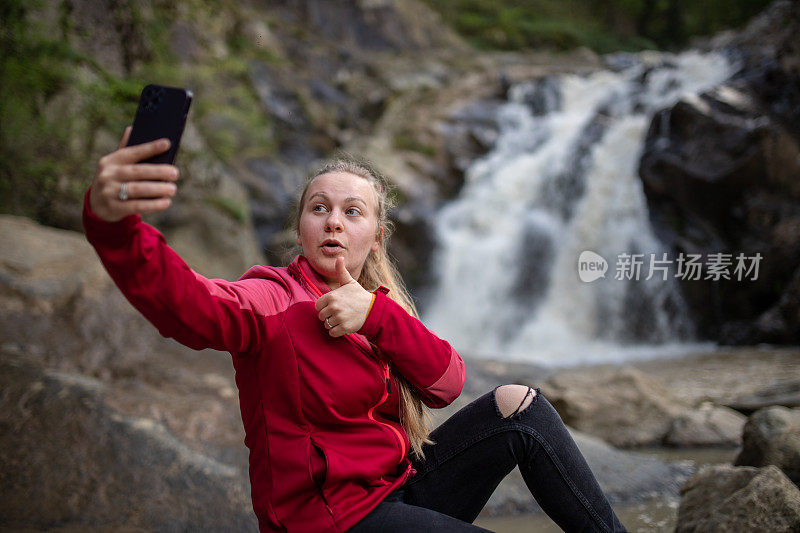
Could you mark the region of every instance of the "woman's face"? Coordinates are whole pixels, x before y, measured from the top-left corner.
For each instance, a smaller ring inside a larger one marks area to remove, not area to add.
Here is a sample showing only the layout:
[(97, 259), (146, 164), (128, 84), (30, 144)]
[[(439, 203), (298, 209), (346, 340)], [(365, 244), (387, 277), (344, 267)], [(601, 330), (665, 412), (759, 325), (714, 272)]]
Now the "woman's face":
[(379, 247), (375, 193), (371, 185), (365, 178), (346, 172), (331, 172), (315, 177), (307, 189), (298, 225), (298, 243), (303, 249), (303, 253), (313, 267), (326, 281), (331, 288), (338, 288), (339, 284), (335, 268), (336, 257), (344, 256), (346, 267), (353, 278), (358, 279), (368, 254)]

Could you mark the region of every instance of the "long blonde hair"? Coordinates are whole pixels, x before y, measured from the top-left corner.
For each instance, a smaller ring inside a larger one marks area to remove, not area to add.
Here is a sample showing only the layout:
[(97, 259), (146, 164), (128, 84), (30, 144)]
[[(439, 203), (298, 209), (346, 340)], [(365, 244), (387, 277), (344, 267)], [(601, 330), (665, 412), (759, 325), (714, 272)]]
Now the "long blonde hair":
[[(304, 206), (306, 194), (311, 183), (318, 176), (329, 173), (340, 172), (352, 174), (366, 179), (375, 191), (377, 222), (376, 230), (379, 240), (379, 248), (374, 252), (369, 253), (357, 281), (368, 291), (373, 291), (382, 285), (391, 290), (388, 295), (411, 315), (418, 318), (418, 313), (411, 297), (387, 249), (387, 243), (393, 229), (393, 223), (388, 217), (388, 212), (393, 206), (393, 200), (390, 195), (390, 185), (386, 177), (376, 170), (369, 162), (348, 155), (339, 157), (327, 163), (311, 175), (306, 183), (300, 196), (295, 210), (293, 223), (295, 231), (299, 233), (299, 222)], [(430, 418), (418, 392), (394, 367), (389, 360), (390, 370), (399, 385), (400, 399), (400, 420), (409, 438), (413, 454), (424, 460), (423, 444), (435, 444), (430, 438)]]

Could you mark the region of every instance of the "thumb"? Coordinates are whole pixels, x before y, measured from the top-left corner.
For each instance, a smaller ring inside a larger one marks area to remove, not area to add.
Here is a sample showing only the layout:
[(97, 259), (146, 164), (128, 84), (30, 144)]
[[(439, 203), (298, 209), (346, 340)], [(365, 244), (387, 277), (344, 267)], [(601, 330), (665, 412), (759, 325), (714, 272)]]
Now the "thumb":
[(344, 258), (340, 256), (336, 260), (336, 264), (335, 264), (339, 282), (341, 286), (356, 281), (352, 277), (349, 272), (345, 266), (345, 262)]

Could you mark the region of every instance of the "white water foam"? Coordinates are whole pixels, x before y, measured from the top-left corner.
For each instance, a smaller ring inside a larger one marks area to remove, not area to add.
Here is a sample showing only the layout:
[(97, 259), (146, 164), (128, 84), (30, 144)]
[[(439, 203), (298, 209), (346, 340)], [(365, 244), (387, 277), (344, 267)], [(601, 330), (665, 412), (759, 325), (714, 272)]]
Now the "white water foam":
[[(614, 280), (615, 261), (620, 253), (662, 254), (667, 251), (650, 229), (647, 205), (637, 170), (645, 136), (653, 114), (685, 97), (713, 88), (727, 79), (734, 68), (720, 55), (689, 52), (678, 55), (648, 53), (636, 56), (632, 66), (618, 72), (602, 71), (586, 76), (566, 75), (511, 87), (509, 102), (498, 109), (499, 136), (495, 147), (466, 171), (466, 182), (459, 197), (439, 211), (436, 226), (437, 249), (434, 263), (438, 282), (422, 319), (463, 353), (506, 360), (522, 360), (552, 365), (607, 362), (675, 355), (708, 348), (712, 345), (692, 343), (692, 327), (674, 281), (655, 277), (645, 282), (646, 267), (640, 280)], [(607, 277), (590, 283), (580, 282), (576, 263), (582, 250), (593, 250), (609, 262)], [(538, 111), (531, 103), (536, 96), (552, 108)]]

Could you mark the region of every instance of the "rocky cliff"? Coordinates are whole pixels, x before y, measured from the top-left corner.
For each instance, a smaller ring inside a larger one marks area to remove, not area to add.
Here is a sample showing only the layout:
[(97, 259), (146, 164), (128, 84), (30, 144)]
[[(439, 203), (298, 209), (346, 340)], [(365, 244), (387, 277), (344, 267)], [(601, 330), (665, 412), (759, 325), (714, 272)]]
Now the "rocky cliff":
[(740, 34), (724, 34), (703, 45), (725, 52), (740, 68), (726, 84), (694, 99), (686, 99), (654, 116), (639, 169), (647, 197), (654, 229), (674, 253), (699, 254), (723, 253), (734, 262), (737, 255), (762, 256), (756, 283), (743, 283), (734, 277), (727, 279), (684, 280), (681, 285), (702, 335), (729, 344), (800, 343), (800, 128), (800, 48), (796, 37), (800, 27), (800, 3), (780, 0), (758, 17)]

